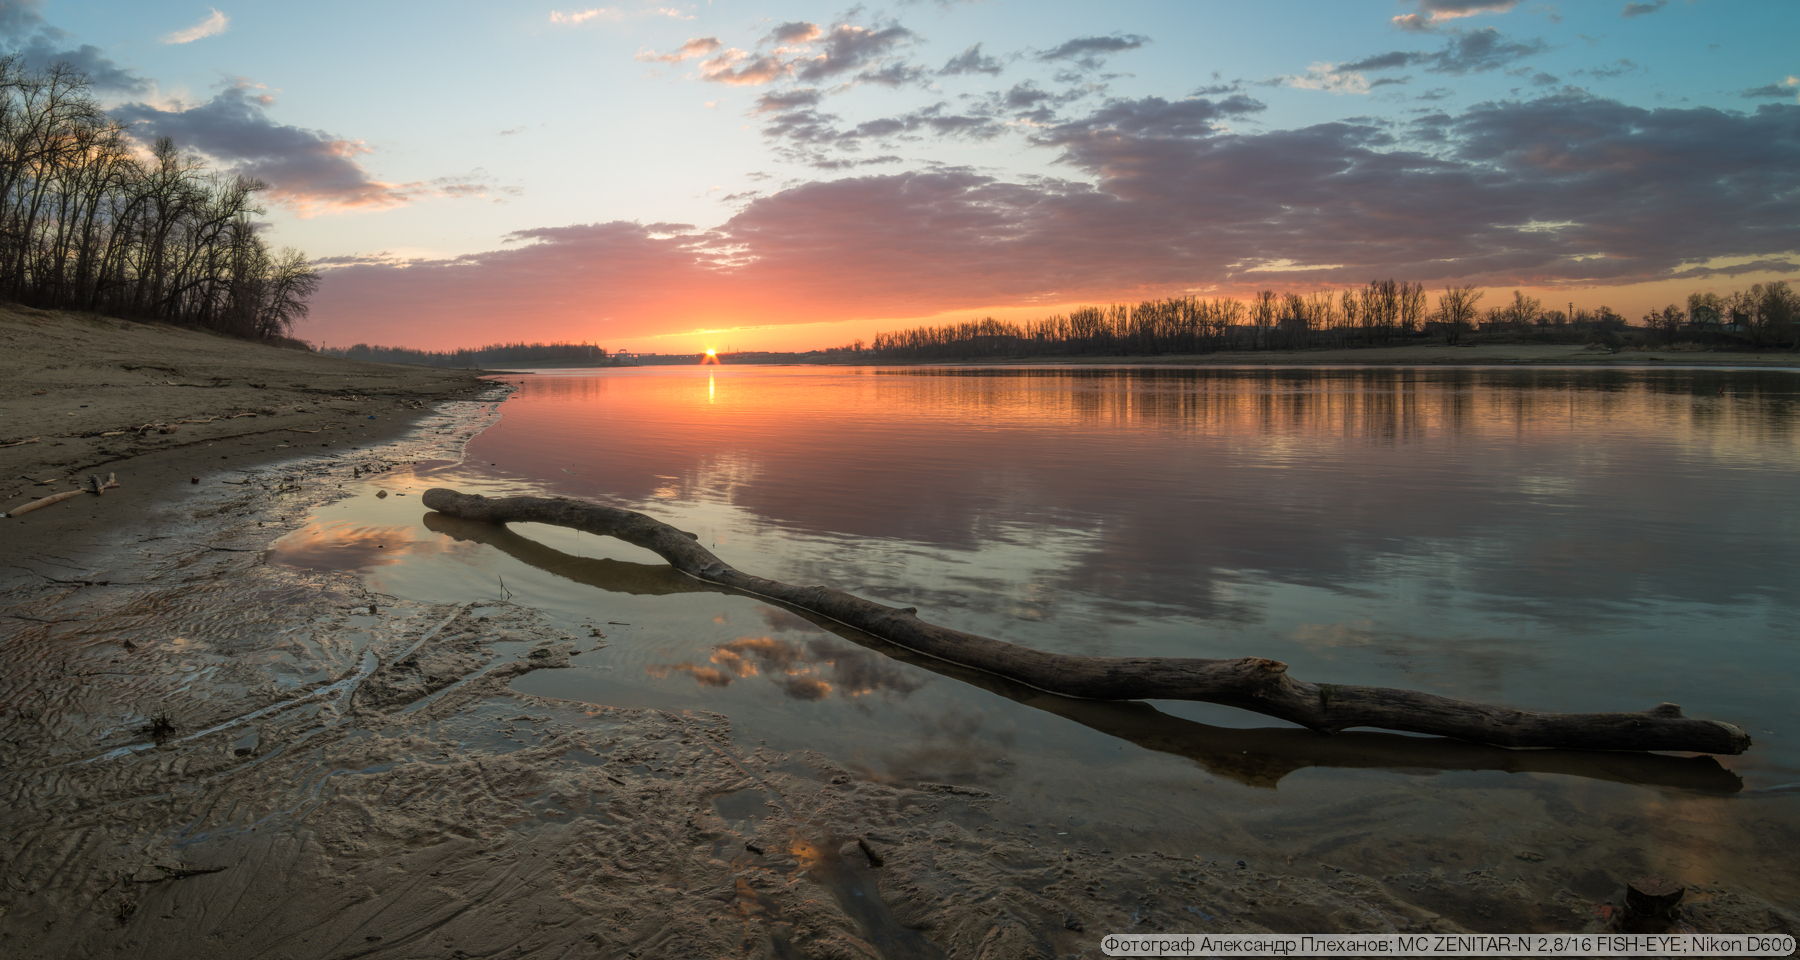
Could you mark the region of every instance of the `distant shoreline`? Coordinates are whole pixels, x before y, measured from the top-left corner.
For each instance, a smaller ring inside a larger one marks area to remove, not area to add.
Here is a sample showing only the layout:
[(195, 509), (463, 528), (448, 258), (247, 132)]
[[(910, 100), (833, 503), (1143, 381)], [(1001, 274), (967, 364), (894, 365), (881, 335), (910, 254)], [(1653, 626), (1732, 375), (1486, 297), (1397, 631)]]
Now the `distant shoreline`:
[(1432, 344), (1385, 347), (1305, 349), (1270, 351), (1225, 351), (1202, 354), (1136, 355), (1113, 356), (1101, 355), (895, 360), (791, 360), (784, 363), (813, 366), (1243, 366), (1266, 367), (1303, 366), (1605, 366), (1654, 368), (1663, 367), (1747, 367), (1800, 370), (1800, 352), (1703, 351), (1671, 349), (1607, 351), (1582, 345), (1506, 344), (1457, 345)]

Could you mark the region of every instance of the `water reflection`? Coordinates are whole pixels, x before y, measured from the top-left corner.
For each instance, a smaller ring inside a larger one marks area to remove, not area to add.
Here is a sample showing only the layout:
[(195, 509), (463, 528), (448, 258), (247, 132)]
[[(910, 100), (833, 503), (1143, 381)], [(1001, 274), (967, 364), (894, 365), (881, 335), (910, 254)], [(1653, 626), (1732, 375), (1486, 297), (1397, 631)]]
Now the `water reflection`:
[[(1243, 584), (1277, 582), (1355, 593), (1407, 563), (1426, 586), (1496, 612), (1578, 624), (1626, 615), (1645, 599), (1715, 604), (1793, 600), (1787, 571), (1800, 566), (1800, 537), (1778, 535), (1793, 523), (1782, 499), (1800, 452), (1795, 374), (1785, 372), (1520, 369), (883, 369), (863, 372), (711, 368), (699, 377), (679, 371), (526, 379), (501, 425), (475, 441), (474, 455), (568, 495), (731, 506), (770, 526), (860, 542), (874, 539), (967, 553), (1015, 544), (1019, 556), (1060, 554), (1058, 567), (1032, 579), (1043, 594), (1076, 593), (1122, 617), (1156, 609), (1213, 621), (1254, 617), (1242, 598)], [(980, 583), (943, 584), (951, 593), (983, 588)]]
[(436, 540), (417, 541), (413, 525), (370, 524), (353, 521), (324, 522), (313, 520), (274, 543), (267, 557), (272, 562), (305, 569), (324, 570), (366, 570), (385, 565), (401, 563), (408, 555), (439, 553), (448, 548), (444, 542)]
[[(691, 661), (646, 668), (652, 677), (687, 674), (701, 687), (724, 688), (739, 680), (765, 675), (789, 698), (806, 701), (887, 692), (902, 698), (922, 686), (918, 678), (895, 668), (888, 659), (965, 683), (1145, 748), (1189, 758), (1211, 773), (1252, 786), (1272, 788), (1289, 773), (1312, 767), (1380, 768), (1412, 772), (1471, 770), (1548, 773), (1717, 794), (1738, 793), (1743, 781), (1712, 758), (1573, 750), (1515, 750), (1437, 738), (1365, 732), (1325, 735), (1297, 728), (1244, 729), (1213, 726), (1166, 714), (1147, 703), (1080, 700), (1050, 694), (988, 674), (918, 654), (804, 610), (765, 605), (759, 612), (773, 630), (811, 634), (802, 638), (744, 637), (714, 647), (705, 664)], [(910, 734), (919, 743), (887, 759), (887, 776), (953, 780), (978, 776), (982, 770), (1005, 762), (1010, 753), (1011, 733), (987, 728), (985, 714), (962, 707), (913, 718)], [(684, 576), (666, 565), (607, 562), (571, 556), (497, 526), (427, 513), (424, 523), (434, 529), (456, 529), (461, 537), (507, 547), (511, 556), (544, 561), (541, 570), (600, 589), (615, 589), (605, 574), (616, 574), (621, 593), (666, 574), (663, 584), (695, 593), (733, 593), (728, 589)], [(862, 651), (832, 642), (819, 631), (860, 645)]]
[(853, 699), (881, 691), (903, 697), (919, 688), (921, 682), (892, 668), (875, 655), (836, 644), (817, 636), (799, 640), (784, 640), (769, 636), (748, 636), (714, 647), (705, 664), (690, 662), (650, 665), (645, 672), (658, 679), (677, 672), (689, 675), (702, 687), (729, 687), (734, 681), (763, 676), (791, 699), (809, 701), (835, 697)]

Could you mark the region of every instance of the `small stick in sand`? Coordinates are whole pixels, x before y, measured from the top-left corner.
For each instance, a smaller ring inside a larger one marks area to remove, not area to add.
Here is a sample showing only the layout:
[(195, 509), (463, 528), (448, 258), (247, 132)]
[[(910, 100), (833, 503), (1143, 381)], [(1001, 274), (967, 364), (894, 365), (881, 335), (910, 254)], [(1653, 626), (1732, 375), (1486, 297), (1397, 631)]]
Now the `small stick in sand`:
[(16, 446), (39, 442), (42, 437), (33, 437), (4, 443), (0, 443), (0, 448)]
[(8, 518), (15, 517), (91, 492), (97, 495), (106, 489), (119, 487), (115, 474), (109, 474), (107, 480), (101, 484), (96, 477), (89, 477), (93, 487), (59, 492), (22, 505), (4, 514), (0, 514), (0, 518)]

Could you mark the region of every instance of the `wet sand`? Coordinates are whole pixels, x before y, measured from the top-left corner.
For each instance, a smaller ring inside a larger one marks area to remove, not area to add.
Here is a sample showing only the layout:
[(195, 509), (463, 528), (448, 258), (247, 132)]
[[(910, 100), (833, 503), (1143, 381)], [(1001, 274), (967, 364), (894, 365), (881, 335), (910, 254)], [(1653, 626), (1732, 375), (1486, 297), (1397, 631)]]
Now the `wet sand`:
[(356, 362), (256, 344), (186, 329), (0, 304), (0, 511), (79, 485), (88, 474), (116, 473), (122, 487), (101, 497), (86, 496), (0, 523), (0, 568), (20, 562), (45, 544), (106, 546), (108, 531), (147, 511), (178, 510), (192, 479), (224, 468), (266, 463), (316, 450), (345, 454), (399, 437), (437, 401), (471, 394), (491, 386), (474, 372)]
[[(445, 400), (472, 387), (469, 376), (359, 365), (283, 373), (294, 394), (276, 402), (245, 368), (170, 366), (167, 407), (151, 407), (141, 384), (121, 389), (128, 355), (111, 355), (7, 390), (9, 422), (42, 422), (82, 395), (123, 397), (59, 430), (15, 472), (86, 472), (97, 457), (131, 486), (5, 522), (0, 604), (0, 838), (10, 855), (0, 883), (0, 953), (10, 957), (414, 957), (473, 956), (1034, 957), (1094, 955), (1104, 933), (1134, 931), (1586, 930), (1607, 923), (1590, 898), (1568, 891), (1545, 899), (1489, 868), (1365, 877), (1320, 858), (1256, 864), (1201, 854), (1113, 850), (1102, 827), (1069, 835), (1021, 817), (1013, 798), (947, 782), (879, 782), (812, 751), (781, 752), (741, 740), (723, 715), (615, 707), (522, 694), (509, 681), (532, 671), (555, 669), (605, 644), (603, 620), (572, 634), (501, 596), (428, 604), (372, 593), (357, 575), (265, 563), (268, 546), (338, 496), (410, 495), (412, 473), (460, 457), (463, 443), (499, 415), (500, 396)], [(1695, 891), (1693, 920), (1707, 930), (1791, 930), (1792, 917), (1724, 891)], [(207, 422), (217, 435), (79, 436), (138, 418), (221, 415), (242, 405), (258, 416)], [(0, 325), (13, 363), (34, 330), (30, 317)], [(179, 386), (195, 375), (229, 377), (226, 387)], [(1177, 819), (1204, 825), (1209, 812), (1193, 808)]]

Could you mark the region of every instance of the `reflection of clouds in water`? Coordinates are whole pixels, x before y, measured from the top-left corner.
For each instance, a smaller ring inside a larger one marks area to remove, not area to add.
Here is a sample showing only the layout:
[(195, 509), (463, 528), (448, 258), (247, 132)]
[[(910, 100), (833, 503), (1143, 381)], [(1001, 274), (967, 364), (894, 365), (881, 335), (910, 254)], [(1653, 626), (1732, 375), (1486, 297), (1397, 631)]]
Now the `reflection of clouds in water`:
[(992, 728), (989, 713), (966, 707), (953, 706), (940, 712), (909, 714), (911, 722), (905, 735), (910, 745), (883, 756), (881, 763), (887, 776), (899, 780), (950, 781), (993, 781), (1004, 775), (1014, 752), (1015, 731), (1010, 728)]
[(757, 607), (757, 612), (770, 632), (811, 632), (819, 629), (808, 620), (788, 610), (772, 606), (762, 605)]
[(1331, 623), (1305, 623), (1295, 626), (1288, 635), (1291, 640), (1322, 660), (1338, 661), (1340, 652), (1346, 653), (1343, 663), (1366, 667), (1372, 656), (1390, 659), (1398, 673), (1419, 687), (1493, 700), (1506, 700), (1507, 678), (1542, 666), (1542, 656), (1529, 642), (1516, 638), (1465, 635), (1446, 625), (1444, 634), (1425, 636), (1382, 626), (1367, 617)]
[(1363, 619), (1330, 624), (1302, 624), (1295, 628), (1292, 635), (1293, 639), (1303, 646), (1314, 649), (1325, 648), (1357, 647), (1366, 646), (1376, 642), (1376, 625), (1371, 619)]
[(318, 570), (364, 570), (397, 563), (409, 554), (438, 554), (468, 549), (477, 545), (459, 543), (442, 538), (426, 541), (413, 540), (414, 528), (409, 525), (374, 525), (349, 522), (323, 522), (314, 520), (278, 540), (269, 550), (269, 562), (296, 568)]
[[(677, 673), (689, 674), (701, 687), (723, 688), (738, 680), (764, 676), (792, 700), (817, 701), (834, 696), (851, 700), (881, 691), (904, 697), (924, 684), (924, 680), (914, 677), (885, 657), (816, 637), (801, 641), (780, 640), (770, 636), (749, 636), (716, 646), (705, 664), (689, 662), (648, 666), (647, 674), (661, 679)], [(782, 614), (810, 628), (803, 620), (781, 611), (765, 608), (765, 619), (778, 619), (772, 614)]]

